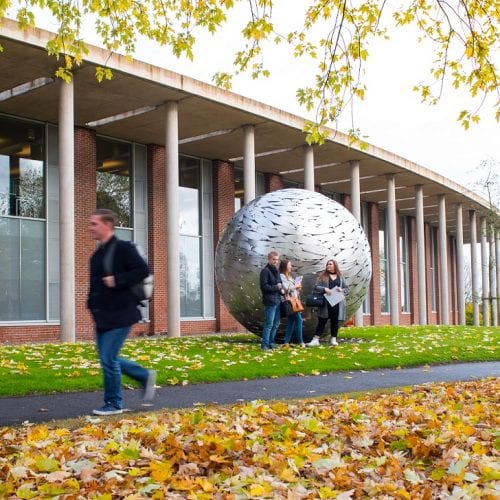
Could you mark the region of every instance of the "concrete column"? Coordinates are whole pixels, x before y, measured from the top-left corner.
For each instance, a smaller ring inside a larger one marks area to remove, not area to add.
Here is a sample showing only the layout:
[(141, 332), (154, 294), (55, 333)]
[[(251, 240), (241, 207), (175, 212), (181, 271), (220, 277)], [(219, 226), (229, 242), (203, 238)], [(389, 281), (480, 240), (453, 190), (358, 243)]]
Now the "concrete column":
[(168, 101), (165, 105), (165, 116), (166, 120), (165, 133), (165, 156), (166, 188), (167, 232), (167, 276), (168, 298), (167, 307), (168, 321), (168, 337), (180, 337), (180, 259), (179, 255), (180, 249), (179, 222), (179, 166), (178, 143), (178, 102)]
[(480, 217), (480, 232), (481, 252), (482, 286), (482, 301), (483, 323), (484, 326), (489, 326), (489, 309), (488, 305), (490, 292), (489, 288), (488, 265), (488, 260), (487, 256), (488, 252), (487, 243), (487, 237), (486, 233), (487, 229), (486, 217)]
[[(360, 188), (360, 172), (359, 161), (350, 161), (351, 181), (351, 209), (352, 213), (358, 222), (361, 224), (361, 211)], [(363, 318), (363, 308), (361, 305), (356, 312), (354, 318), (356, 326), (363, 326), (364, 323)]]
[(438, 199), (439, 209), (439, 256), (440, 278), (440, 287), (441, 291), (440, 296), (440, 312), (441, 324), (445, 325), (449, 325), (449, 304), (448, 267), (447, 263), (448, 251), (447, 241), (446, 218), (446, 206), (445, 195), (439, 195)]
[(389, 298), (391, 325), (399, 325), (399, 303), (398, 298), (399, 294), (398, 277), (397, 241), (396, 225), (397, 221), (395, 191), (395, 175), (390, 173), (387, 177), (387, 206), (388, 238), (388, 260), (389, 282)]
[(306, 190), (315, 191), (314, 161), (314, 154), (313, 147), (307, 144), (304, 148), (304, 187)]
[(470, 230), (470, 240), (471, 262), (471, 283), (472, 293), (473, 315), (473, 326), (479, 326), (479, 292), (477, 266), (478, 259), (477, 250), (477, 233), (476, 212), (473, 210), (469, 210)]
[(256, 175), (255, 164), (255, 139), (254, 134), (255, 130), (253, 125), (247, 125), (243, 127), (244, 135), (244, 161), (243, 169), (244, 185), (244, 205), (256, 198), (256, 186), (255, 179)]
[(426, 277), (425, 254), (425, 237), (424, 218), (423, 195), (423, 189), (422, 185), (415, 186), (416, 208), (416, 240), (417, 251), (418, 305), (418, 316), (420, 325), (427, 325), (427, 302)]
[(456, 272), (457, 294), (458, 316), (458, 325), (465, 325), (465, 297), (464, 276), (463, 231), (463, 221), (462, 204), (456, 204)]
[(498, 326), (498, 316), (497, 291), (497, 263), (496, 259), (495, 238), (495, 230), (493, 226), (494, 225), (490, 225), (489, 250), (489, 256), (490, 284), (491, 308), (491, 320), (492, 326)]
[(76, 337), (75, 328), (76, 323), (75, 316), (75, 220), (74, 200), (75, 194), (74, 177), (74, 86), (73, 80), (68, 83), (60, 81), (58, 142), (59, 168), (60, 173), (59, 184), (60, 258), (60, 339), (64, 342), (74, 342)]

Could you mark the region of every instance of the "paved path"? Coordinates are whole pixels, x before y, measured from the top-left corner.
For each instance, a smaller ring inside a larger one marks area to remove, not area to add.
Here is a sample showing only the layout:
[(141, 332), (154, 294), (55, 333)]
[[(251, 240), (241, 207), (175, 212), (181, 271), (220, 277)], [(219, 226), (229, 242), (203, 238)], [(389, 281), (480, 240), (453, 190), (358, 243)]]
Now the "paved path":
[[(441, 365), (394, 370), (384, 369), (369, 371), (350, 371), (324, 375), (299, 377), (298, 376), (255, 380), (160, 387), (152, 404), (142, 404), (140, 390), (124, 390), (124, 400), (128, 409), (132, 411), (157, 410), (163, 408), (189, 408), (197, 403), (212, 404), (225, 404), (243, 401), (288, 399), (309, 397), (400, 386), (408, 386), (431, 382), (464, 381), (493, 376), (500, 377), (500, 362), (484, 362)], [(90, 414), (92, 409), (102, 405), (102, 392), (79, 392), (39, 396), (0, 398), (0, 426), (21, 424), (26, 421), (37, 423), (56, 419), (71, 418)]]

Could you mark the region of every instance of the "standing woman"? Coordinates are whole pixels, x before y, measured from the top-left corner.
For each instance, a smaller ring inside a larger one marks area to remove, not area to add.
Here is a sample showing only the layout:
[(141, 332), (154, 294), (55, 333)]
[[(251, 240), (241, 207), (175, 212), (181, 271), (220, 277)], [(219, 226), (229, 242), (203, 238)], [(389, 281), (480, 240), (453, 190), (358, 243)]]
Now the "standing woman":
[[(290, 260), (285, 259), (280, 262), (279, 268), (281, 280), (285, 294), (285, 298), (287, 296), (298, 297), (299, 295), (298, 291), (302, 286), (301, 284), (297, 284), (292, 276), (292, 264)], [(287, 324), (285, 334), (284, 346), (289, 346), (294, 328), (296, 333), (297, 342), (301, 347), (305, 347), (302, 332), (303, 320), (301, 312), (297, 312), (287, 317)]]
[(320, 346), (319, 339), (323, 334), (326, 324), (330, 319), (331, 345), (335, 346), (338, 345), (337, 338), (339, 327), (339, 321), (345, 321), (346, 317), (346, 307), (345, 296), (348, 291), (347, 284), (342, 276), (337, 262), (332, 259), (327, 262), (325, 270), (321, 273), (315, 286), (315, 290), (330, 296), (334, 291), (343, 292), (344, 298), (332, 307), (326, 298), (324, 304), (319, 308), (318, 315), (318, 322), (314, 337), (306, 346)]

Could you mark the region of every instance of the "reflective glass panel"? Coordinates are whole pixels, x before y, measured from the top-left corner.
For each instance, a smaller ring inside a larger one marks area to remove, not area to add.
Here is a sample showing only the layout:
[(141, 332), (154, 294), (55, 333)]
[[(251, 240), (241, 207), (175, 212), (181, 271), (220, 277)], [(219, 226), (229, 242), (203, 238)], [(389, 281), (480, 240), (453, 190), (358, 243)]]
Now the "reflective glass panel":
[(44, 186), (45, 178), (44, 153), (44, 127), (38, 124), (34, 124), (0, 116), (0, 215), (5, 215), (35, 218), (45, 218), (45, 205)]
[(118, 217), (117, 227), (132, 227), (132, 188), (131, 175), (133, 162), (132, 161), (132, 145), (128, 143), (106, 139), (98, 137), (96, 141), (97, 171), (97, 204), (96, 208), (105, 208), (114, 211)]
[(200, 172), (200, 160), (182, 157), (179, 160), (180, 165), (179, 176), (179, 228), (180, 234), (189, 235), (200, 235), (200, 189), (201, 185)]
[(199, 317), (203, 315), (201, 291), (201, 240), (199, 237), (181, 236), (180, 241), (180, 290), (181, 312), (181, 317)]
[(0, 275), (2, 286), (0, 293), (0, 321), (45, 320), (45, 306), (45, 223), (41, 221), (15, 218), (0, 217)]

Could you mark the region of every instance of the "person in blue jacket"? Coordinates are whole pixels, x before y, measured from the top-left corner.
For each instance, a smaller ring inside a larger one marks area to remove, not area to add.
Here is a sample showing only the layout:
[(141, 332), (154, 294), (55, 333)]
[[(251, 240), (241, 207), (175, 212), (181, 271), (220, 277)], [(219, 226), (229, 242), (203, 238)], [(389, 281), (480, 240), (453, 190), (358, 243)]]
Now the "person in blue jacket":
[[(156, 372), (143, 367), (136, 362), (118, 357), (120, 351), (134, 323), (140, 321), (141, 315), (137, 305), (137, 300), (129, 288), (142, 281), (149, 273), (148, 266), (133, 244), (116, 238), (114, 231), (117, 218), (115, 213), (106, 209), (97, 209), (89, 219), (89, 233), (99, 244), (90, 261), (90, 284), (87, 305), (94, 319), (96, 330), (96, 340), (99, 359), (103, 372), (104, 396), (104, 405), (92, 412), (97, 415), (110, 415), (122, 413), (123, 409), (121, 379), (122, 373), (139, 382), (144, 389), (143, 399), (152, 399), (154, 395)], [(106, 254), (111, 250), (112, 259), (106, 259)]]
[(261, 350), (275, 349), (274, 339), (280, 323), (280, 308), (281, 298), (284, 293), (283, 287), (280, 279), (280, 275), (278, 267), (279, 263), (279, 253), (273, 250), (268, 255), (268, 263), (262, 270), (260, 274), (260, 287), (262, 294), (262, 301), (264, 305), (264, 320), (261, 343)]

